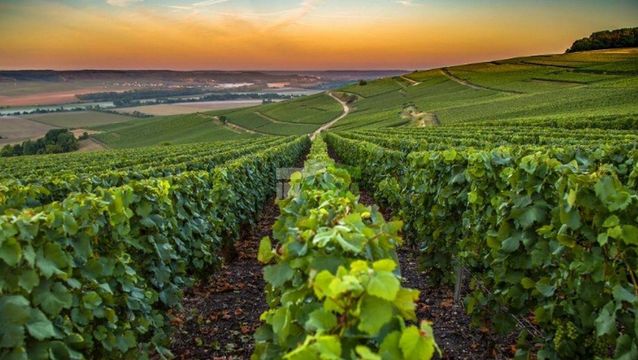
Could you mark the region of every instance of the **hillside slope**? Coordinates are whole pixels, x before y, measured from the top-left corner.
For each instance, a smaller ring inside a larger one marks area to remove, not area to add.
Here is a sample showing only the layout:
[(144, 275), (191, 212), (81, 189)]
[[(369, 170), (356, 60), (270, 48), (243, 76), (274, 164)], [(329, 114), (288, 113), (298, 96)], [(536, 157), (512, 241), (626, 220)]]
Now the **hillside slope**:
[(106, 125), (91, 128), (101, 132), (93, 136), (100, 141), (110, 147), (117, 148), (149, 146), (166, 143), (178, 144), (225, 140), (231, 140), (253, 136), (254, 135), (226, 127), (215, 121), (200, 114), (188, 114), (150, 118), (146, 119), (137, 119), (122, 123)]
[[(638, 48), (632, 48), (525, 57), (416, 72), (404, 75), (369, 81), (363, 85), (357, 83), (332, 91), (334, 95), (349, 99), (350, 112), (330, 127), (337, 130), (405, 126), (423, 126), (482, 121), (506, 122), (592, 119), (631, 116), (638, 114)], [(135, 120), (125, 123), (95, 128), (104, 132), (96, 137), (111, 147), (120, 147), (152, 145), (164, 142), (180, 143), (239, 138), (263, 135), (294, 135), (309, 134), (343, 114), (342, 105), (327, 93), (323, 93), (282, 102), (240, 109), (222, 110), (190, 115), (159, 117), (149, 120)]]
[(416, 72), (401, 77), (389, 78), (370, 82), (366, 85), (352, 85), (341, 90), (360, 96), (350, 115), (334, 127), (343, 130), (347, 129), (418, 124), (426, 115), (442, 123), (465, 122), (483, 120), (523, 120), (531, 118), (570, 118), (632, 114), (638, 113), (638, 49), (610, 50), (519, 58)]

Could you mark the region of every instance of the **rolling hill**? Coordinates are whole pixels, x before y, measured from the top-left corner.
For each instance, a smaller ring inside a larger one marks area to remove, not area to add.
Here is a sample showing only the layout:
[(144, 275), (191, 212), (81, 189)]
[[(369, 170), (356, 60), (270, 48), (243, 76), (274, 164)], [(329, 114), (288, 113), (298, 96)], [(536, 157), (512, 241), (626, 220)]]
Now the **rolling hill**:
[[(349, 85), (332, 91), (334, 95), (349, 99), (350, 113), (331, 127), (336, 130), (386, 127), (443, 125), (455, 123), (501, 121), (513, 122), (590, 119), (600, 117), (630, 116), (638, 113), (638, 49), (632, 48), (525, 57), (413, 72), (409, 74)], [(224, 110), (177, 116), (159, 117), (148, 120), (137, 120), (93, 128), (102, 132), (97, 138), (112, 147), (145, 146), (164, 142), (179, 143), (270, 135), (297, 135), (310, 133), (342, 114), (341, 105), (326, 93), (281, 102), (240, 109)]]

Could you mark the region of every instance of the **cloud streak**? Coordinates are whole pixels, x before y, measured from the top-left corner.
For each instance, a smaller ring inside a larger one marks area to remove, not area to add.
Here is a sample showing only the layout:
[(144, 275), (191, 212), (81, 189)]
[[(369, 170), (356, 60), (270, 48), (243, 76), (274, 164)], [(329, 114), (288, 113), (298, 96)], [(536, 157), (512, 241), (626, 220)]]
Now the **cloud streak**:
[(415, 3), (414, 0), (395, 0), (395, 3), (405, 6), (410, 7), (419, 6), (424, 4), (419, 3)]
[(166, 5), (166, 7), (178, 10), (195, 10), (212, 6), (230, 1), (228, 0), (203, 0), (205, 1), (201, 1), (193, 3), (189, 5)]
[(187, 5), (164, 5), (176, 11), (189, 11), (194, 15), (220, 16), (225, 18), (229, 21), (253, 22), (253, 26), (261, 32), (270, 32), (280, 30), (297, 23), (300, 20), (313, 12), (324, 0), (303, 0), (295, 7), (276, 11), (262, 12), (256, 12), (245, 9), (240, 10), (222, 11), (210, 11), (208, 8), (221, 3), (229, 2), (231, 0), (204, 0)]
[(295, 23), (304, 17), (309, 14), (319, 5), (326, 0), (303, 0), (299, 7), (295, 9), (290, 10), (286, 16), (279, 20), (274, 24), (268, 27), (268, 30), (282, 29)]
[(107, 0), (106, 2), (110, 5), (114, 6), (123, 7), (127, 6), (133, 3), (140, 2), (144, 1), (142, 0)]

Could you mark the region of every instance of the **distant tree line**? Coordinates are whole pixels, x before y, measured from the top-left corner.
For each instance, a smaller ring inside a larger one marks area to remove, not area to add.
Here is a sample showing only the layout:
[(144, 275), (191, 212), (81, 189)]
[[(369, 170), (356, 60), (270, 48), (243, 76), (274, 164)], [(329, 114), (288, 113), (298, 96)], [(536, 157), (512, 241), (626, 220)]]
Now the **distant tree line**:
[(632, 47), (638, 47), (638, 27), (626, 28), (610, 31), (593, 32), (589, 37), (575, 41), (570, 48), (566, 50), (567, 53), (581, 51), (613, 48)]
[(74, 151), (79, 149), (79, 142), (71, 132), (67, 129), (52, 129), (47, 132), (44, 137), (34, 141), (28, 140), (20, 144), (4, 146), (0, 152), (0, 157), (6, 157), (26, 155), (46, 154), (61, 153)]
[(124, 105), (137, 100), (176, 96), (183, 96), (196, 95), (205, 93), (204, 89), (196, 88), (184, 88), (182, 89), (146, 89), (132, 90), (121, 92), (105, 92), (75, 95), (80, 99), (84, 101), (92, 101), (96, 102), (107, 101), (112, 101), (117, 106), (122, 106), (117, 103)]
[(102, 108), (98, 105), (93, 106), (92, 104), (87, 106), (69, 108), (71, 107), (65, 107), (61, 106), (56, 108), (38, 108), (31, 110), (25, 111), (16, 111), (12, 113), (6, 113), (5, 115), (17, 116), (21, 115), (38, 114), (52, 113), (63, 112), (91, 111), (100, 111)]
[(149, 114), (148, 114), (137, 111), (127, 112), (113, 110), (102, 108), (94, 111), (111, 114), (118, 115), (122, 115), (134, 117), (139, 118), (149, 118), (154, 116)]
[[(117, 107), (159, 104), (168, 104), (182, 102), (215, 101), (252, 99), (264, 99), (268, 100), (281, 99), (291, 99), (292, 95), (273, 93), (218, 93), (208, 94), (210, 90), (195, 88), (188, 88), (186, 89), (161, 89), (139, 90), (133, 90), (122, 92), (107, 92), (75, 95), (80, 99), (84, 101), (93, 101), (97, 102), (106, 101), (111, 101)], [(197, 96), (192, 98), (179, 98), (185, 96)], [(141, 101), (150, 99), (152, 101)]]

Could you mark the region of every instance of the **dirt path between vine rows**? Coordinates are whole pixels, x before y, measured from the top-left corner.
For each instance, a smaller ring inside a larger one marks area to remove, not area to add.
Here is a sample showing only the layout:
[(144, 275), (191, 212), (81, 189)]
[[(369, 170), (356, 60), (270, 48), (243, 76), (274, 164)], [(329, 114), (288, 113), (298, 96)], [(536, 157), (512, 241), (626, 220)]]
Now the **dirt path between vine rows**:
[[(266, 302), (262, 266), (257, 260), (258, 249), (261, 238), (265, 236), (272, 236), (272, 227), (280, 212), (274, 198), (265, 204), (255, 228), (247, 230), (242, 238), (235, 242), (236, 256), (225, 261), (221, 268), (186, 291), (182, 303), (182, 310), (172, 314), (173, 333), (171, 337), (170, 349), (177, 359), (208, 359), (221, 360), (250, 359), (254, 346), (253, 334), (261, 324), (259, 317), (268, 307)], [(302, 167), (307, 155), (303, 154), (292, 167)]]
[[(466, 314), (462, 304), (454, 301), (453, 286), (443, 285), (435, 285), (428, 281), (426, 273), (419, 267), (418, 250), (405, 245), (398, 249), (398, 255), (403, 282), (403, 286), (419, 290), (420, 294), (417, 304), (417, 319), (426, 320), (433, 322), (434, 334), (438, 345), (442, 351), (442, 357), (434, 357), (441, 359), (449, 360), (472, 359), (508, 359), (513, 356), (512, 349), (509, 343), (511, 339), (502, 339), (490, 333), (484, 328), (475, 328), (470, 325), (471, 318)], [(366, 190), (362, 189), (360, 193), (360, 202), (367, 205), (374, 205), (374, 200)], [(392, 219), (392, 210), (380, 208), (386, 220)]]
[(258, 224), (246, 237), (236, 243), (237, 256), (234, 260), (224, 264), (222, 268), (206, 279), (186, 291), (183, 301), (183, 310), (177, 313), (173, 322), (174, 331), (171, 341), (171, 350), (177, 359), (249, 359), (254, 347), (253, 333), (260, 326), (259, 315), (268, 308), (265, 298), (262, 266), (256, 259), (259, 241), (264, 236), (270, 236), (273, 223), (279, 214), (279, 210), (274, 201), (269, 201), (262, 211)]
[(422, 83), (408, 77), (404, 75), (402, 75), (399, 77), (406, 81), (410, 83), (412, 87), (413, 86), (416, 86)]

